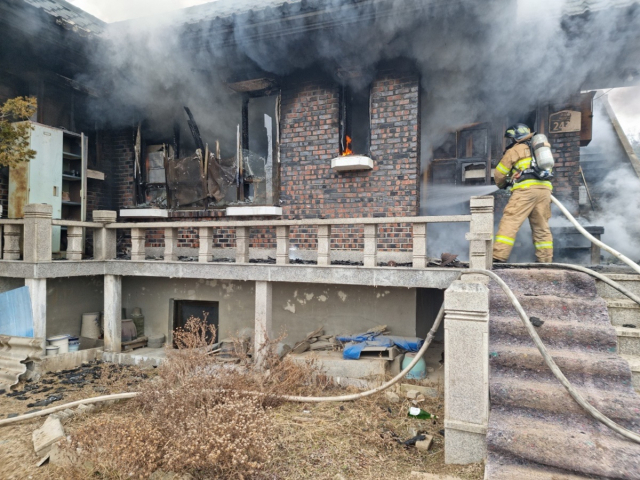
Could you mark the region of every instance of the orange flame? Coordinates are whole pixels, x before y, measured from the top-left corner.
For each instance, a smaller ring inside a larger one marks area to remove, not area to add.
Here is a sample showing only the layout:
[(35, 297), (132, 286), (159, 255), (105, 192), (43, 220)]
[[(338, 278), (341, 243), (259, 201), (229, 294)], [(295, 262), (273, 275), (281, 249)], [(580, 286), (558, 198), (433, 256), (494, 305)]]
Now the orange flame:
[(342, 154), (342, 156), (345, 156), (353, 154), (353, 152), (351, 149), (351, 145), (352, 141), (351, 137), (347, 135), (346, 138), (346, 146)]

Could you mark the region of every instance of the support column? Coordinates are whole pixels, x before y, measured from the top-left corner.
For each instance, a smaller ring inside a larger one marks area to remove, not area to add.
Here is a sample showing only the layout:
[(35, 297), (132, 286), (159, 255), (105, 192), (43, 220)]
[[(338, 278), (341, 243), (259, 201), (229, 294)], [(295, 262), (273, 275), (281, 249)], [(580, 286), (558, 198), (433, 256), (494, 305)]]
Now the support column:
[(67, 260), (82, 260), (83, 248), (82, 242), (83, 242), (83, 227), (67, 227), (67, 252), (66, 256)]
[(11, 225), (9, 224), (4, 226), (4, 244), (3, 249), (4, 253), (3, 258), (5, 260), (20, 260), (20, 237), (22, 226), (20, 225)]
[(471, 197), (470, 204), (471, 216), (470, 231), (466, 237), (470, 242), (470, 251), (469, 255), (470, 263), (470, 268), (491, 270), (493, 262), (492, 258), (494, 219), (494, 196), (480, 196), (478, 197)]
[(256, 281), (255, 288), (255, 321), (254, 344), (254, 361), (256, 365), (260, 365), (264, 359), (264, 353), (262, 349), (267, 338), (271, 337), (272, 329), (272, 282)]
[(165, 244), (164, 251), (164, 261), (177, 261), (178, 259), (177, 249), (178, 243), (178, 235), (179, 229), (175, 228), (164, 228), (164, 240)]
[(378, 225), (374, 224), (365, 224), (364, 227), (364, 267), (377, 267), (377, 231)]
[(28, 263), (40, 263), (52, 261), (52, 227), (51, 223), (52, 213), (52, 206), (47, 204), (27, 204), (24, 209), (24, 238), (23, 243), (24, 255), (24, 261)]
[(33, 337), (36, 338), (41, 339), (41, 345), (42, 353), (45, 353), (46, 337), (46, 323), (47, 301), (47, 279), (25, 279), (25, 284), (29, 289), (33, 319)]
[(426, 238), (427, 228), (427, 223), (417, 223), (413, 225), (413, 268), (426, 268), (427, 264), (427, 242)]
[(122, 293), (121, 291), (122, 277), (114, 275), (104, 275), (104, 345), (105, 351), (117, 353), (121, 352), (121, 335)]
[(276, 257), (276, 264), (289, 264), (289, 252), (290, 238), (289, 240), (290, 232), (290, 226), (277, 226), (276, 229), (277, 242)]
[(115, 223), (117, 219), (117, 211), (101, 211), (97, 210), (93, 212), (93, 220), (94, 222), (103, 224), (103, 228), (94, 228), (94, 259), (103, 261), (115, 259), (117, 255), (117, 244), (116, 229), (108, 229), (104, 227), (110, 223)]
[(331, 225), (318, 225), (318, 230), (317, 237), (318, 251), (317, 266), (329, 266), (331, 261), (330, 256), (331, 232)]
[(470, 283), (466, 281), (455, 281), (445, 292), (445, 357), (444, 361), (445, 389), (445, 462), (452, 464), (467, 464), (482, 461), (486, 456), (486, 438), (489, 409), (489, 290), (483, 283)]
[(213, 235), (213, 229), (210, 227), (199, 227), (199, 256), (198, 261), (204, 263), (212, 261), (213, 257), (212, 247)]
[(131, 228), (131, 261), (144, 261), (146, 258), (145, 243), (146, 245), (146, 230), (142, 228)]
[(249, 263), (249, 243), (250, 239), (248, 227), (236, 227), (236, 263)]

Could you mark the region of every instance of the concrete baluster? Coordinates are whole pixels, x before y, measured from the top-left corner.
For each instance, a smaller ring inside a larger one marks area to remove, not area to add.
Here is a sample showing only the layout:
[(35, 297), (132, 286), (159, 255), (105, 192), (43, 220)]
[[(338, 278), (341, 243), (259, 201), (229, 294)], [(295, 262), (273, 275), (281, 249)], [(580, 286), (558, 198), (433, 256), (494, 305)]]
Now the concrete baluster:
[(249, 263), (249, 249), (250, 237), (249, 233), (250, 229), (247, 227), (243, 227), (239, 226), (235, 228), (236, 232), (236, 263)]
[(470, 250), (469, 254), (470, 264), (470, 268), (481, 269), (491, 269), (493, 261), (492, 256), (493, 242), (494, 200), (494, 196), (481, 196), (479, 197), (472, 197), (470, 203), (471, 216), (470, 231), (466, 236), (467, 240), (470, 241)]
[(277, 242), (276, 257), (276, 264), (289, 264), (289, 249), (290, 241), (289, 237), (290, 233), (290, 226), (277, 226), (276, 229)]
[(486, 456), (486, 438), (489, 410), (489, 290), (483, 283), (458, 280), (452, 283), (446, 291), (444, 300), (445, 312), (444, 328), (445, 332), (444, 384), (445, 396), (445, 462), (455, 464), (468, 464), (482, 461)]
[(164, 240), (165, 244), (164, 251), (164, 261), (178, 261), (178, 255), (177, 250), (178, 246), (179, 228), (164, 228)]
[(318, 225), (317, 241), (318, 249), (317, 265), (322, 266), (329, 266), (331, 261), (330, 257), (331, 245), (331, 225)]
[(377, 267), (377, 234), (378, 224), (365, 224), (364, 227), (364, 267)]
[(146, 229), (142, 228), (131, 228), (131, 261), (144, 261), (146, 257)]
[(83, 227), (73, 226), (67, 227), (67, 252), (66, 256), (67, 260), (82, 260), (83, 248)]
[(19, 260), (21, 252), (20, 243), (21, 231), (23, 227), (22, 225), (4, 225), (4, 242), (3, 253), (4, 251), (3, 260)]
[(413, 268), (426, 268), (427, 264), (427, 238), (426, 240), (427, 227), (427, 223), (415, 223), (413, 226)]
[(24, 209), (24, 235), (23, 237), (24, 261), (30, 263), (44, 263), (52, 261), (52, 206), (47, 204), (27, 204)]
[(106, 225), (110, 223), (115, 223), (117, 219), (117, 211), (103, 211), (97, 210), (93, 212), (93, 221), (96, 223), (100, 223), (104, 226), (100, 228), (94, 228), (94, 260), (111, 260), (116, 258), (117, 254), (117, 244), (116, 229), (107, 229)]
[(213, 257), (213, 228), (209, 227), (199, 227), (199, 250), (198, 261), (204, 263), (212, 261)]

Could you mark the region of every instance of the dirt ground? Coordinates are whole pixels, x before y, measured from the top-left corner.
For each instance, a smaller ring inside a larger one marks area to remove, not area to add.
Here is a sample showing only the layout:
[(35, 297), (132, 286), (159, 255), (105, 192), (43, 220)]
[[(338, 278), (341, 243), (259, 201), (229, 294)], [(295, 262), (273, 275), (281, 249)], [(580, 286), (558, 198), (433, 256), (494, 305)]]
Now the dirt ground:
[[(413, 471), (445, 474), (469, 480), (483, 479), (483, 465), (455, 466), (444, 464), (443, 397), (427, 399), (418, 406), (438, 416), (437, 420), (420, 421), (407, 416), (411, 401), (404, 399), (399, 402), (391, 402), (384, 393), (354, 402), (311, 404), (285, 404), (268, 411), (275, 425), (273, 433), (278, 445), (260, 478), (277, 480), (314, 478), (319, 479), (409, 479)], [(154, 370), (141, 371), (135, 368), (92, 364), (75, 371), (46, 375), (37, 382), (20, 383), (10, 394), (0, 394), (0, 418), (96, 396), (135, 390), (138, 385), (154, 376)], [(65, 479), (65, 473), (49, 463), (37, 468), (38, 459), (33, 451), (32, 432), (41, 426), (45, 417), (0, 428), (0, 469), (3, 479)], [(113, 405), (102, 406), (92, 413), (74, 416), (62, 422), (68, 435), (84, 424), (127, 414), (127, 401)], [(400, 443), (412, 437), (414, 429), (433, 436), (434, 443), (430, 451), (424, 452)], [(28, 406), (51, 395), (62, 395), (62, 399), (42, 407)], [(16, 391), (25, 393), (16, 396)]]

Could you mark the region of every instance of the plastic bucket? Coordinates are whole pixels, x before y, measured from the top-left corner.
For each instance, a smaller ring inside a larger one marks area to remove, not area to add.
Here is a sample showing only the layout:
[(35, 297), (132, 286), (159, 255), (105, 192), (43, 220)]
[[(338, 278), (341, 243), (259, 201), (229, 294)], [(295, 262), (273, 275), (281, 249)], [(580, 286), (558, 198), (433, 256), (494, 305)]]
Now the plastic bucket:
[(51, 346), (55, 346), (59, 347), (58, 354), (68, 353), (69, 349), (69, 335), (58, 335), (56, 336), (47, 338), (47, 340)]
[[(418, 380), (426, 378), (427, 375), (426, 370), (426, 365), (423, 356), (417, 363), (409, 372), (406, 376), (407, 379), (413, 379)], [(412, 362), (416, 355), (416, 353), (406, 353), (402, 363), (402, 368), (405, 368)]]
[(69, 352), (74, 352), (79, 350), (80, 345), (80, 341), (78, 337), (74, 337), (70, 336), (69, 339)]
[(46, 356), (53, 356), (58, 355), (59, 348), (60, 347), (56, 346), (48, 345), (50, 346), (46, 346)]

